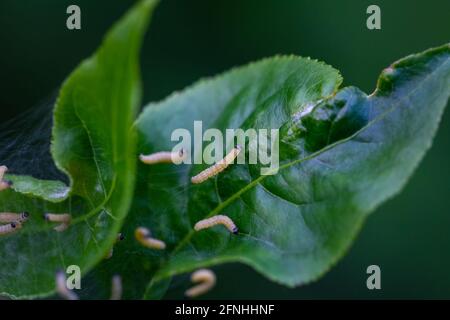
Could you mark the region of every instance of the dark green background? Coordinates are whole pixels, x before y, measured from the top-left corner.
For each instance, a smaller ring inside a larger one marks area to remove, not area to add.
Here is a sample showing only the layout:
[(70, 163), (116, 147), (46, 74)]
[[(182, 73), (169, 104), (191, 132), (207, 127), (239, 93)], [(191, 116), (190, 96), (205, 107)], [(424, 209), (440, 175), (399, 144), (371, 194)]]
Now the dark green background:
[[(448, 42), (450, 38), (450, 0), (429, 0), (423, 1), (401, 0), (370, 1), (360, 0), (283, 0), (238, 0), (172, 1), (166, 0), (161, 3), (156, 12), (141, 55), (145, 95), (144, 102), (159, 100), (175, 90), (179, 90), (201, 77), (209, 76), (256, 59), (277, 54), (294, 54), (313, 57), (325, 61), (341, 71), (346, 85), (356, 85), (368, 93), (373, 91), (378, 74), (393, 61), (406, 55)], [(248, 268), (240, 265), (227, 265), (216, 268), (219, 281), (216, 288), (206, 298), (450, 298), (450, 110), (446, 111), (432, 148), (402, 194), (382, 206), (369, 218), (360, 235), (345, 258), (318, 282), (295, 289), (288, 289), (269, 282)], [(5, 121), (28, 110), (53, 93), (76, 65), (95, 50), (105, 31), (134, 2), (122, 0), (1, 0), (0, 5), (0, 99), (1, 121)], [(70, 31), (65, 28), (66, 8), (70, 4), (78, 4), (82, 11), (82, 31)], [(371, 4), (380, 5), (382, 12), (382, 31), (369, 31), (366, 27), (366, 7)], [(371, 264), (378, 264), (382, 271), (382, 291), (369, 291), (366, 287), (366, 267)], [(169, 297), (180, 298), (186, 277), (175, 280)], [(26, 127), (15, 129), (25, 131)]]

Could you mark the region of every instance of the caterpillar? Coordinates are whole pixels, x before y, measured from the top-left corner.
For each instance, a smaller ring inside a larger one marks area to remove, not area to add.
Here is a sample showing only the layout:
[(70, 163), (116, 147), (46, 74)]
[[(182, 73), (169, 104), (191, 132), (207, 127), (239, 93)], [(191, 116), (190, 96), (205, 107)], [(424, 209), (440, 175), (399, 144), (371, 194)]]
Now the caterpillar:
[(115, 275), (114, 277), (113, 275), (112, 282), (111, 295), (110, 300), (121, 300), (122, 296), (123, 289), (122, 286), (122, 279), (120, 275)]
[(11, 181), (6, 180), (2, 180), (1, 182), (0, 180), (0, 191), (2, 191), (10, 188), (13, 184), (13, 182)]
[(17, 213), (12, 213), (7, 212), (3, 213), (0, 213), (0, 223), (6, 223), (17, 222), (22, 223), (29, 219), (29, 213), (27, 212), (23, 212), (19, 214)]
[(197, 231), (215, 226), (215, 225), (220, 224), (224, 225), (231, 233), (236, 234), (239, 232), (238, 228), (235, 224), (228, 216), (222, 215), (218, 215), (199, 221), (195, 224), (194, 229)]
[(182, 162), (182, 161), (186, 156), (186, 152), (183, 148), (178, 152), (159, 152), (148, 155), (143, 155), (141, 154), (139, 158), (143, 163), (148, 164), (169, 163), (173, 163), (178, 164)]
[(191, 275), (191, 281), (194, 283), (199, 283), (198, 285), (193, 287), (185, 292), (185, 296), (192, 298), (199, 296), (209, 291), (215, 286), (216, 282), (216, 277), (213, 271), (206, 269), (199, 269)]
[(55, 227), (54, 226), (54, 230), (58, 232), (62, 232), (66, 230), (70, 225), (70, 224), (72, 217), (70, 214), (57, 214), (47, 213), (43, 216), (46, 221), (55, 222), (61, 222), (60, 224)]
[(59, 295), (63, 298), (67, 300), (79, 300), (78, 295), (73, 292), (67, 288), (66, 281), (66, 276), (64, 272), (59, 270), (56, 274), (56, 290)]
[(62, 223), (58, 225), (53, 228), (54, 230), (58, 232), (62, 232), (68, 229), (70, 225), (69, 223)]
[(139, 243), (145, 247), (152, 249), (160, 250), (164, 250), (166, 248), (166, 244), (162, 241), (151, 237), (151, 233), (149, 229), (142, 227), (140, 227), (135, 230), (135, 237)]
[(22, 228), (22, 224), (17, 222), (12, 222), (6, 225), (0, 225), (0, 236), (2, 235), (6, 235), (17, 232), (19, 230)]
[(8, 170), (9, 169), (5, 166), (0, 166), (0, 191), (1, 191), (5, 190), (9, 188), (13, 185), (13, 181), (3, 180), (4, 175)]
[(3, 180), (4, 174), (8, 171), (8, 167), (7, 167), (3, 165), (1, 166), (0, 167), (0, 181)]
[(46, 213), (44, 216), (45, 220), (52, 222), (54, 222), (69, 223), (71, 220), (71, 215), (69, 214), (58, 214)]
[[(123, 234), (121, 233), (119, 233), (116, 238), (115, 244), (116, 243), (120, 241), (123, 241), (125, 238)], [(105, 259), (110, 259), (113, 255), (114, 250), (114, 246), (113, 246), (105, 257)]]
[(221, 160), (212, 166), (204, 170), (195, 176), (191, 178), (191, 182), (194, 184), (198, 184), (203, 182), (212, 177), (218, 174), (224, 170), (231, 164), (232, 164), (241, 151), (241, 147), (239, 145), (234, 148)]

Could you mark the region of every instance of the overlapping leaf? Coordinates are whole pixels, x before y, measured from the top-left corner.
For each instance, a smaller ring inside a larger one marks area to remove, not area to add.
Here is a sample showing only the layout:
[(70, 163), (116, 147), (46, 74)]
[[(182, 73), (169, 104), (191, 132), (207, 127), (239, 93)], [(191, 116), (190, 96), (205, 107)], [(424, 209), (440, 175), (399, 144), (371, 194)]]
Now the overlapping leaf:
[[(356, 88), (345, 88), (334, 94), (340, 82), (339, 74), (331, 68), (310, 60), (292, 57), (280, 57), (266, 60), (237, 69), (216, 78), (205, 80), (182, 92), (173, 95), (164, 101), (148, 105), (137, 123), (140, 139), (139, 150), (142, 154), (171, 149), (176, 142), (171, 141), (171, 133), (178, 128), (193, 130), (193, 121), (203, 121), (203, 129), (217, 128), (223, 131), (230, 128), (279, 128), (281, 166), (277, 175), (261, 177), (259, 165), (234, 165), (221, 175), (198, 186), (190, 186), (190, 178), (207, 165), (183, 166), (168, 165), (139, 166), (139, 175), (133, 207), (124, 229), (130, 235), (140, 224), (151, 228), (155, 237), (162, 239), (168, 244), (168, 250), (162, 253), (142, 248), (134, 241), (121, 245), (112, 261), (100, 266), (94, 276), (106, 282), (114, 271), (125, 275), (126, 297), (138, 298), (145, 288), (144, 279), (151, 280), (144, 297), (160, 298), (168, 288), (171, 277), (197, 268), (230, 262), (241, 262), (251, 266), (274, 281), (293, 287), (314, 280), (328, 270), (347, 250), (367, 215), (378, 205), (399, 191), (429, 147), (450, 93), (450, 47), (446, 45), (400, 60), (382, 72), (375, 92), (368, 96)], [(193, 231), (194, 222), (217, 214), (228, 214), (241, 229), (236, 237), (223, 228), (215, 228), (197, 233)]]
[[(148, 212), (150, 218), (146, 221), (158, 236), (169, 244), (168, 252), (162, 255), (146, 295), (154, 297), (154, 290), (164, 287), (171, 277), (197, 268), (230, 262), (241, 262), (251, 266), (272, 280), (290, 286), (296, 286), (316, 279), (330, 268), (347, 250), (368, 214), (379, 204), (400, 191), (429, 147), (450, 94), (450, 47), (444, 46), (402, 59), (382, 72), (376, 90), (370, 97), (354, 87), (345, 88), (323, 101), (316, 100), (332, 93), (339, 81), (337, 74), (323, 66), (329, 75), (311, 70), (319, 65), (303, 59), (283, 58), (268, 60), (234, 71), (214, 80), (203, 82), (158, 104), (149, 105), (138, 121), (141, 151), (148, 152), (171, 149), (170, 132), (177, 128), (192, 129), (193, 120), (202, 120), (204, 128), (281, 128), (280, 164), (279, 174), (261, 177), (258, 165), (234, 165), (218, 177), (199, 186), (177, 190), (177, 186), (189, 186), (189, 177), (204, 169), (205, 165), (181, 167), (170, 166), (138, 167), (144, 179), (139, 185), (134, 203), (135, 211)], [(193, 224), (199, 220), (218, 214), (228, 214), (241, 229), (236, 237), (223, 228), (215, 228), (201, 232), (193, 232)], [(150, 199), (146, 204), (140, 199)]]
[[(192, 129), (194, 120), (202, 120), (204, 129), (211, 127), (221, 129), (254, 127), (257, 122), (264, 126), (279, 127), (304, 104), (332, 95), (342, 81), (339, 73), (331, 67), (313, 60), (296, 57), (276, 57), (251, 64), (234, 70), (216, 78), (202, 81), (181, 93), (176, 93), (161, 103), (149, 104), (136, 123), (139, 135), (139, 153), (148, 153), (171, 149), (177, 142), (171, 142), (171, 134), (174, 129), (181, 128)], [(207, 215), (209, 208), (193, 208), (194, 203), (214, 204), (216, 200), (216, 191), (213, 182), (209, 182), (197, 188), (191, 189), (188, 177), (193, 173), (190, 166), (159, 165), (151, 166), (140, 164), (138, 168), (138, 181), (132, 208), (123, 230), (126, 237), (132, 237), (135, 228), (142, 225), (150, 228), (155, 237), (162, 239), (168, 244), (168, 250), (164, 252), (153, 251), (139, 246), (135, 241), (125, 241), (117, 246), (113, 259), (99, 266), (95, 274), (95, 279), (103, 278), (104, 284), (95, 289), (98, 293), (108, 282), (113, 273), (120, 273), (124, 278), (124, 287), (127, 298), (141, 298), (149, 281), (160, 266), (170, 260), (171, 251), (180, 244), (184, 236), (192, 230), (191, 220)], [(222, 256), (213, 248), (224, 248), (228, 241), (235, 241), (225, 232), (206, 232), (207, 239), (199, 247), (219, 262)], [(191, 201), (189, 197), (196, 197), (204, 193), (210, 198)], [(224, 185), (218, 180), (220, 192), (231, 189), (227, 184)], [(194, 260), (188, 259), (185, 266), (187, 272)], [(273, 213), (273, 218), (277, 219), (277, 213)], [(231, 172), (227, 172), (224, 176), (229, 176)], [(236, 221), (241, 225), (241, 219)], [(191, 210), (194, 215), (190, 218)]]
[[(10, 175), (6, 177), (14, 182), (13, 188), (0, 193), (0, 211), (17, 212), (28, 211), (32, 215), (21, 231), (0, 239), (0, 293), (13, 297), (35, 297), (49, 295), (54, 289), (55, 272), (70, 265), (79, 265), (84, 275), (103, 258), (111, 246), (130, 206), (135, 177), (135, 136), (130, 129), (140, 102), (139, 69), (139, 51), (150, 13), (155, 2), (146, 0), (139, 3), (121, 20), (109, 32), (99, 50), (90, 58), (84, 61), (69, 77), (64, 84), (55, 107), (52, 148), (53, 157), (58, 167), (69, 176), (71, 183), (70, 188), (57, 181), (42, 181), (29, 177)], [(52, 230), (53, 225), (45, 222), (42, 215), (46, 212), (71, 213), (73, 217), (71, 227), (62, 234)]]

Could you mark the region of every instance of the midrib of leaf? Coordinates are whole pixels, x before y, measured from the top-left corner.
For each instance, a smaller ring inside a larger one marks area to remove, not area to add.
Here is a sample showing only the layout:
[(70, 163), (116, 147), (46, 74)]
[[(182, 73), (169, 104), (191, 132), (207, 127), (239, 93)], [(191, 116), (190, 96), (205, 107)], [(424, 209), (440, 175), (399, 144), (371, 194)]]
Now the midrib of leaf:
[[(75, 218), (72, 222), (72, 224), (76, 224), (80, 222), (88, 220), (90, 218), (102, 210), (108, 202), (112, 196), (113, 192), (114, 192), (117, 179), (117, 178), (116, 174), (113, 178), (111, 187), (108, 193), (103, 201), (96, 207), (88, 213), (79, 217)], [(108, 215), (110, 217), (114, 220), (118, 219), (115, 217), (105, 210), (105, 211)]]
[[(105, 196), (103, 201), (96, 207), (86, 214), (78, 217), (73, 220), (71, 224), (76, 224), (83, 221), (87, 221), (91, 217), (95, 215), (101, 211), (108, 202), (112, 195), (115, 189), (117, 179), (117, 175), (114, 174), (111, 185), (110, 190), (106, 193), (106, 188), (103, 180), (101, 170), (98, 163), (97, 154), (93, 145), (91, 135), (85, 123), (81, 118), (78, 113), (77, 107), (74, 107), (75, 113), (78, 119), (82, 125), (88, 137), (89, 141), (90, 148), (92, 152), (94, 161), (99, 177), (99, 179), (102, 185), (102, 190)], [(117, 163), (116, 162), (117, 156), (117, 146), (115, 140), (115, 125), (116, 127), (115, 119), (113, 119), (112, 124), (112, 132), (111, 136), (113, 149), (113, 164)], [(118, 220), (106, 210), (104, 210), (107, 214), (110, 217), (114, 220)], [(113, 117), (115, 117), (115, 112), (112, 112)], [(119, 99), (113, 99), (114, 103)], [(89, 201), (93, 204), (92, 200), (90, 198)], [(118, 110), (113, 107), (112, 110)], [(116, 92), (118, 90), (113, 90)], [(117, 93), (114, 94), (117, 95)]]
[[(279, 167), (279, 171), (283, 170), (292, 166), (312, 159), (323, 153), (332, 149), (339, 145), (351, 140), (366, 130), (374, 124), (384, 119), (388, 115), (399, 107), (400, 103), (409, 98), (421, 87), (418, 85), (406, 94), (397, 99), (397, 100), (392, 106), (369, 122), (360, 129), (348, 137), (337, 141), (306, 157), (295, 160), (285, 164)], [(244, 193), (256, 186), (268, 176), (259, 176), (259, 177), (229, 197), (229, 198), (222, 202), (214, 209), (210, 213), (206, 215), (204, 219), (209, 218), (218, 214), (225, 208), (240, 197)], [(168, 259), (162, 265), (159, 269), (162, 270), (167, 265), (167, 261), (175, 254), (181, 250), (185, 245), (189, 243), (191, 239), (196, 233), (192, 228), (172, 251), (169, 255)], [(449, 58), (447, 60), (423, 78), (420, 82), (422, 84), (430, 80), (432, 76), (449, 62)], [(157, 281), (164, 279), (177, 274), (177, 271), (168, 272), (156, 275), (154, 280)], [(371, 95), (367, 96), (367, 100), (369, 100), (377, 97), (377, 88)], [(222, 261), (222, 258), (217, 258), (217, 261)]]
[[(78, 108), (77, 107), (74, 103), (75, 107), (74, 108), (75, 114), (82, 125), (85, 131), (89, 141), (90, 148), (92, 152), (93, 158), (93, 160), (95, 164), (99, 178), (100, 181), (102, 185), (102, 190), (106, 199), (106, 195), (107, 197), (106, 188), (103, 179), (101, 171), (98, 163), (97, 154), (94, 148), (92, 140), (91, 135), (87, 127), (85, 122), (83, 121), (78, 112)], [(86, 196), (89, 197), (89, 195)]]

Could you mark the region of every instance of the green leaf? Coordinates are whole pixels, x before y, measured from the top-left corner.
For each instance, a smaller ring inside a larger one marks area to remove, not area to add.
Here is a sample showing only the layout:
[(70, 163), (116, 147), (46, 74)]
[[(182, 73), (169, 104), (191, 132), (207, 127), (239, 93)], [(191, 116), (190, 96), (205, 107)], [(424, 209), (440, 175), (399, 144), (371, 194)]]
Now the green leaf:
[[(292, 114), (301, 106), (311, 101), (316, 101), (334, 93), (341, 82), (341, 78), (337, 71), (326, 65), (309, 59), (294, 57), (276, 57), (238, 68), (219, 77), (202, 81), (183, 92), (173, 95), (163, 102), (149, 105), (136, 123), (139, 134), (139, 153), (149, 153), (164, 150), (171, 150), (174, 144), (170, 140), (172, 130), (179, 128), (191, 128), (194, 120), (203, 120), (204, 128), (213, 127), (221, 129), (254, 126), (260, 127), (269, 125), (277, 128), (289, 120)], [(149, 281), (156, 272), (166, 270), (172, 251), (189, 232), (195, 219), (206, 216), (210, 208), (193, 209), (200, 204), (195, 199), (204, 193), (206, 197), (216, 197), (213, 183), (209, 182), (197, 188), (189, 188), (188, 177), (200, 169), (195, 167), (164, 165), (151, 166), (140, 164), (138, 168), (138, 180), (132, 208), (123, 229), (126, 240), (116, 245), (113, 258), (98, 266), (93, 274), (87, 276), (93, 286), (90, 290), (103, 298), (107, 297), (111, 276), (115, 273), (122, 274), (125, 298), (141, 298)], [(139, 226), (149, 227), (155, 237), (164, 240), (169, 246), (167, 252), (160, 252), (143, 248), (133, 238), (134, 229)], [(207, 243), (201, 243), (198, 248), (206, 252), (219, 262), (223, 255), (215, 249), (226, 247), (229, 241), (233, 241), (226, 232), (215, 230), (219, 232), (205, 232)], [(153, 297), (160, 297), (167, 288), (169, 281), (154, 283)], [(186, 271), (191, 270), (190, 264), (198, 260), (195, 254), (186, 258)], [(219, 179), (219, 189), (228, 190), (230, 186)], [(238, 224), (245, 230), (244, 221), (237, 219)], [(230, 170), (223, 175), (230, 176)]]
[(29, 176), (11, 175), (7, 174), (6, 179), (13, 182), (11, 189), (18, 193), (32, 197), (39, 198), (49, 202), (60, 202), (66, 200), (70, 192), (70, 188), (66, 186), (67, 185), (60, 181), (50, 180), (42, 180), (34, 178)]
[[(142, 39), (155, 1), (147, 0), (140, 2), (122, 19), (112, 29), (106, 36), (102, 45), (94, 55), (80, 64), (64, 83), (55, 107), (52, 146), (52, 153), (57, 167), (69, 176), (71, 189), (56, 181), (41, 181), (30, 177), (8, 176), (14, 183), (13, 188), (0, 193), (0, 211), (18, 212), (27, 211), (31, 213), (31, 217), (19, 232), (0, 239), (0, 255), (3, 263), (0, 272), (0, 294), (18, 298), (45, 296), (53, 292), (55, 285), (55, 275), (58, 269), (64, 269), (70, 265), (79, 265), (84, 275), (102, 259), (112, 246), (130, 206), (135, 180), (135, 134), (130, 129), (140, 103), (139, 54)], [(71, 212), (73, 219), (70, 228), (64, 232), (58, 233), (52, 229), (54, 225), (45, 222), (42, 215), (46, 212), (61, 213)]]
[[(140, 143), (138, 151), (146, 153), (172, 149), (175, 143), (170, 141), (171, 133), (176, 128), (192, 129), (194, 119), (203, 121), (203, 128), (219, 128), (222, 132), (227, 128), (280, 128), (280, 170), (275, 176), (260, 176), (258, 165), (233, 165), (217, 177), (197, 186), (190, 186), (189, 178), (204, 169), (207, 165), (181, 166), (170, 165), (138, 166), (139, 177), (132, 213), (128, 218), (126, 228), (130, 233), (138, 224), (150, 227), (155, 237), (165, 241), (169, 248), (163, 253), (141, 248), (136, 243), (123, 247), (129, 265), (133, 264), (134, 278), (142, 280), (145, 276), (136, 276), (138, 263), (148, 279), (152, 277), (146, 297), (159, 296), (171, 277), (197, 268), (231, 262), (244, 262), (272, 280), (288, 286), (295, 286), (315, 280), (331, 268), (350, 246), (367, 215), (383, 202), (400, 191), (430, 146), (450, 93), (450, 49), (449, 44), (402, 59), (382, 72), (376, 91), (368, 96), (356, 88), (345, 88), (333, 94), (340, 81), (339, 75), (331, 68), (306, 59), (281, 57), (262, 61), (230, 72), (218, 78), (204, 81), (159, 103), (149, 105), (137, 122)], [(192, 227), (197, 221), (217, 214), (226, 214), (234, 220), (240, 231), (238, 235), (232, 235), (226, 229), (218, 227), (195, 233)], [(118, 256), (114, 268), (120, 268), (122, 256)], [(128, 286), (135, 295), (139, 292), (131, 282)]]

